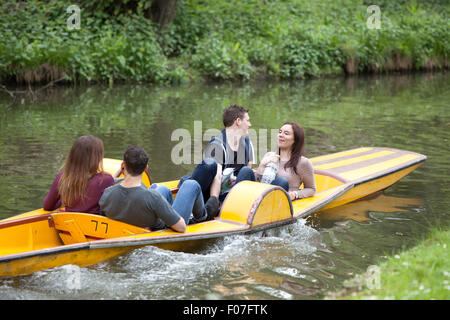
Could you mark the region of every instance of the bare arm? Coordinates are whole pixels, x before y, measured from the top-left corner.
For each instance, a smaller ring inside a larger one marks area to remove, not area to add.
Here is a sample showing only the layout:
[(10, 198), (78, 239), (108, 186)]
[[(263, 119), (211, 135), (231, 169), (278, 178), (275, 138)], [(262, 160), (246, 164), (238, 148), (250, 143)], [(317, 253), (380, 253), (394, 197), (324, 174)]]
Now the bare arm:
[(217, 166), (217, 172), (215, 177), (211, 185), (210, 190), (210, 196), (214, 196), (219, 197), (219, 196), (221, 189), (222, 170), (222, 165), (218, 163)]
[(186, 230), (186, 224), (183, 218), (180, 218), (174, 225), (170, 226), (170, 228), (177, 232), (184, 233)]
[(302, 173), (303, 183), (304, 188), (300, 190), (295, 191), (297, 200), (299, 198), (305, 198), (310, 197), (314, 195), (316, 191), (316, 187), (314, 175), (314, 169), (312, 164), (310, 160), (306, 158), (303, 158), (307, 161), (301, 161), (301, 163), (299, 167), (300, 168)]

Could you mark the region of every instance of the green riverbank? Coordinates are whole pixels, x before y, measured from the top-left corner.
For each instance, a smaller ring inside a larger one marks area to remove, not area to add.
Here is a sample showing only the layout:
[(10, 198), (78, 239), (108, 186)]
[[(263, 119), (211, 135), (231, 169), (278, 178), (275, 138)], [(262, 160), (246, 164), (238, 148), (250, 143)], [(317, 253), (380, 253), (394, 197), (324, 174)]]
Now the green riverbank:
[(381, 300), (385, 299), (392, 300), (428, 300), (432, 299), (441, 300), (450, 300), (450, 231), (445, 230), (432, 229), (430, 236), (415, 247), (392, 256), (382, 263), (377, 267), (372, 267), (366, 274), (358, 276), (345, 282), (346, 289), (336, 293), (330, 293), (326, 299), (352, 299), (361, 300), (372, 299)]
[[(448, 39), (449, 21), (449, 6), (447, 1), (417, 1), (408, 0), (394, 1), (380, 0), (376, 2), (380, 12), (367, 11), (372, 2), (359, 0), (316, 1), (298, 0), (283, 1), (269, 0), (250, 0), (246, 1), (228, 0), (207, 1), (197, 0), (170, 0), (177, 5), (175, 16), (163, 29), (147, 17), (153, 0), (107, 1), (62, 0), (58, 1), (31, 0), (26, 2), (9, 0), (0, 4), (0, 81), (9, 84), (30, 84), (61, 80), (73, 83), (102, 82), (134, 82), (163, 84), (217, 80), (243, 81), (265, 79), (294, 79), (340, 74), (376, 73), (447, 69), (450, 46)], [(79, 26), (72, 29), (74, 11), (66, 11), (73, 3), (79, 7)], [(380, 29), (373, 28), (378, 20)]]

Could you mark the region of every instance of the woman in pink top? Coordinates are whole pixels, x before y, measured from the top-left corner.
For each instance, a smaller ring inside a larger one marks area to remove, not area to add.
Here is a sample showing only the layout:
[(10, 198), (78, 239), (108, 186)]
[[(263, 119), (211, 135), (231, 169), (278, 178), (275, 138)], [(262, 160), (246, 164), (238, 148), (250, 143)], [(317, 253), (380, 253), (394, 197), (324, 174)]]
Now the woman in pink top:
[(98, 202), (104, 191), (107, 187), (114, 185), (114, 180), (111, 175), (103, 171), (103, 166), (104, 146), (102, 140), (96, 137), (88, 135), (80, 137), (75, 141), (65, 161), (63, 172), (59, 173), (53, 182), (49, 192), (45, 198), (43, 204), (44, 210), (53, 211), (65, 205), (65, 211), (100, 214)]
[[(298, 124), (294, 122), (285, 122), (279, 131), (278, 140), (279, 153), (269, 152), (263, 157), (259, 166), (255, 171), (257, 179), (261, 177), (267, 164), (271, 162), (276, 163), (278, 167), (276, 179), (272, 184), (283, 186), (286, 190), (292, 200), (314, 196), (316, 189), (314, 175), (314, 170), (310, 160), (303, 156), (305, 137), (303, 128)], [(298, 188), (303, 184), (303, 189)]]

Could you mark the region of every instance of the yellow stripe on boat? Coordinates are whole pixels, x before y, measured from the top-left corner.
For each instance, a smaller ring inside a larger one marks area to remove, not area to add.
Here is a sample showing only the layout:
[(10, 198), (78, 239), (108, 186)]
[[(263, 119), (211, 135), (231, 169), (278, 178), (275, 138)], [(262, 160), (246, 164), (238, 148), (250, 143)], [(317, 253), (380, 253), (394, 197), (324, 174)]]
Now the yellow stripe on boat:
[(346, 166), (352, 164), (385, 156), (390, 155), (396, 153), (393, 151), (381, 151), (379, 152), (373, 153), (366, 155), (338, 161), (319, 165), (314, 166), (314, 168), (323, 170), (328, 169)]
[(365, 148), (359, 148), (350, 150), (322, 156), (315, 157), (310, 159), (312, 163), (316, 163), (322, 161), (330, 160), (331, 159), (335, 159), (343, 157), (360, 153), (372, 150), (374, 148), (363, 147)]
[(415, 154), (407, 154), (402, 156), (375, 164), (356, 169), (340, 173), (339, 175), (349, 180), (356, 180), (379, 173), (384, 171), (388, 172), (393, 168), (412, 161), (420, 159), (423, 156)]

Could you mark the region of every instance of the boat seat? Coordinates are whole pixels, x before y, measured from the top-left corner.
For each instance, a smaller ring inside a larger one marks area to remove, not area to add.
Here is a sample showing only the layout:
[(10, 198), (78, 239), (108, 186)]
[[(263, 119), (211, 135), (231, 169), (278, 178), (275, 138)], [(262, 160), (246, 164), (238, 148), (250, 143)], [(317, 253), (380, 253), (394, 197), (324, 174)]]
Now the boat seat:
[(105, 217), (100, 215), (83, 213), (67, 212), (52, 213), (51, 216), (55, 229), (59, 231), (59, 235), (64, 244), (70, 244), (86, 242), (94, 240), (100, 240), (150, 232), (150, 229), (143, 228)]

